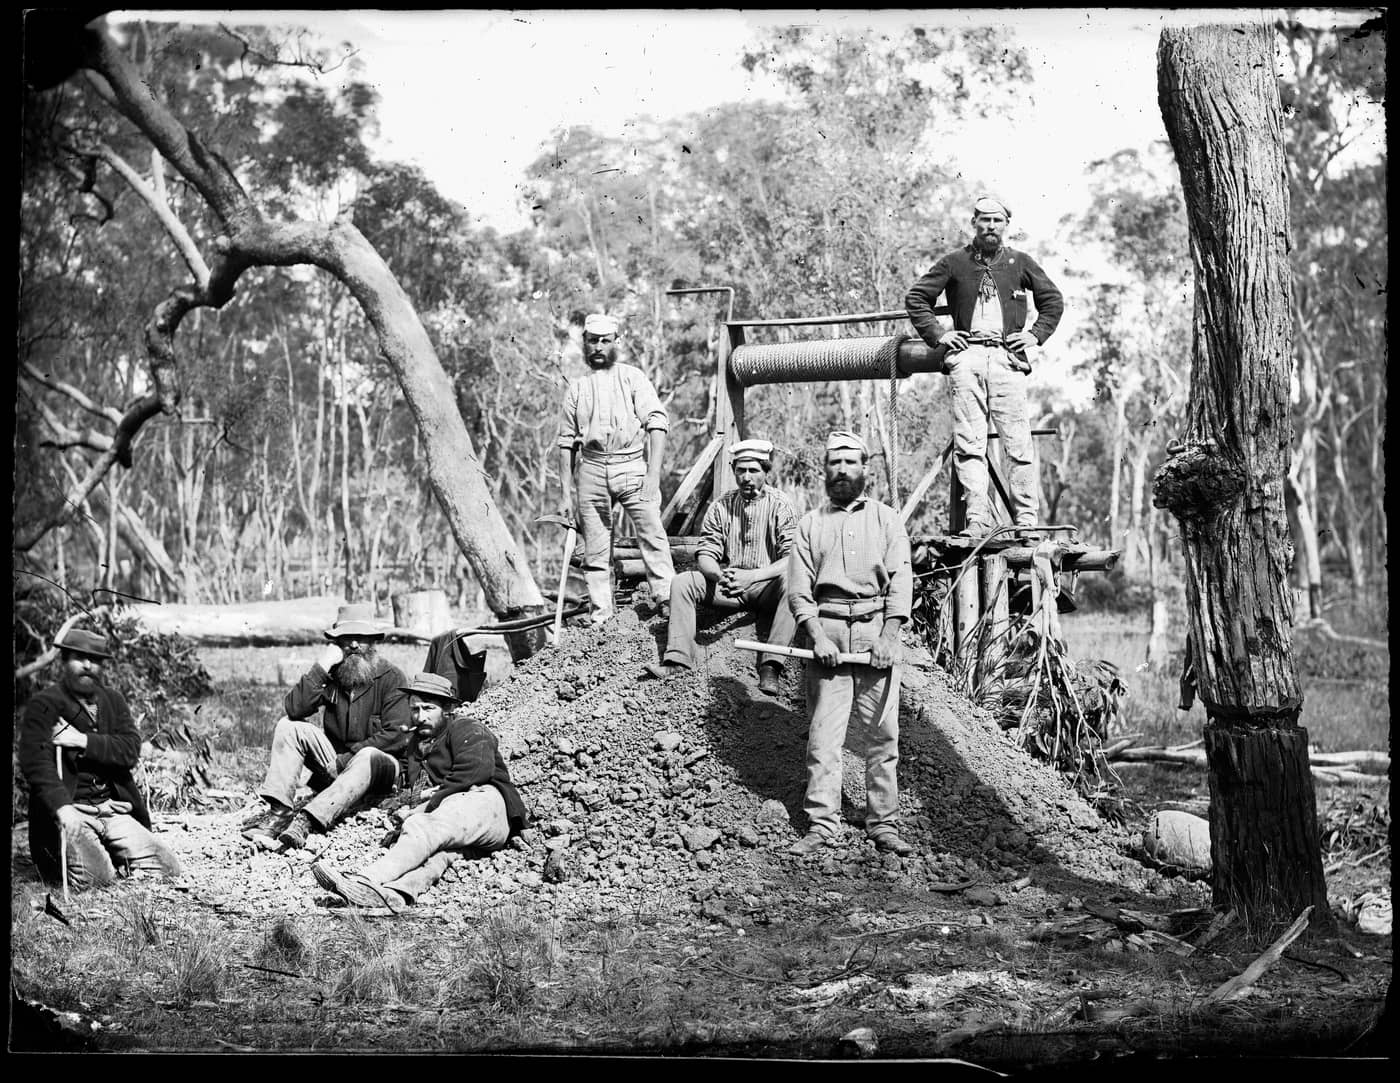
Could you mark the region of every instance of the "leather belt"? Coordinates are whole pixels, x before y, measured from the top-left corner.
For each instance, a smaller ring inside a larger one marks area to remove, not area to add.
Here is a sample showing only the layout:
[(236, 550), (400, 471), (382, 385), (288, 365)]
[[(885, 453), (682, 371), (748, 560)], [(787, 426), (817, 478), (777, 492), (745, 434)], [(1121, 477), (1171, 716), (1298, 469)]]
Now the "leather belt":
[(582, 449), (582, 457), (584, 461), (589, 462), (607, 464), (626, 462), (641, 458), (643, 454), (643, 449), (640, 447), (630, 450), (610, 452), (586, 448)]
[(818, 614), (822, 617), (843, 620), (850, 622), (863, 621), (883, 612), (885, 605), (884, 598), (843, 600), (829, 599), (818, 601)]

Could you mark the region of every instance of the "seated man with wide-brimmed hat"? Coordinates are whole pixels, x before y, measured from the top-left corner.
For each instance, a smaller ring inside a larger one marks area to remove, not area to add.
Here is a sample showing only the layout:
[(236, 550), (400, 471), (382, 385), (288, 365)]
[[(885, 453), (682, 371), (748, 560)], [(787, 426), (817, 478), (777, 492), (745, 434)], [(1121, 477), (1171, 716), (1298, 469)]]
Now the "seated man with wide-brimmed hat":
[[(328, 643), (310, 669), (284, 698), (285, 715), (275, 725), (267, 774), (258, 792), (265, 806), (245, 822), (242, 834), (250, 839), (292, 848), (303, 846), (309, 833), (328, 830), (364, 794), (391, 792), (396, 785), (409, 738), (410, 720), (403, 672), (376, 653), (386, 629), (375, 618), (372, 604), (341, 605), (335, 622), (324, 634)], [(304, 768), (310, 772), (309, 783), (316, 796), (299, 811), (293, 806)], [(332, 792), (332, 784), (343, 777), (346, 781)], [(358, 790), (355, 800), (346, 801), (346, 795)]]
[(403, 821), (397, 837), (387, 852), (355, 873), (342, 873), (326, 863), (313, 864), (312, 871), (318, 883), (354, 906), (400, 910), (433, 885), (464, 850), (487, 851), (499, 849), (527, 825), (526, 811), (490, 729), (472, 717), (455, 712), (459, 702), (450, 680), (437, 674), (419, 673), (402, 689), (408, 694), (414, 729), (403, 782), (418, 800), (395, 814)]

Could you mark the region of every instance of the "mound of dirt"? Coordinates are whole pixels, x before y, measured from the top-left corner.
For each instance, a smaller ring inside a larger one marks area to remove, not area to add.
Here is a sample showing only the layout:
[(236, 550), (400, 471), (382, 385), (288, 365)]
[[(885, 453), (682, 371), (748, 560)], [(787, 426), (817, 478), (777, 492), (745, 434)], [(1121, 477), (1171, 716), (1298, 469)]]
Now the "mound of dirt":
[[(849, 827), (840, 844), (811, 859), (783, 852), (804, 830), (806, 717), (799, 662), (790, 667), (776, 699), (757, 692), (753, 654), (733, 647), (734, 640), (752, 632), (751, 619), (741, 615), (701, 630), (706, 659), (694, 670), (666, 681), (638, 680), (643, 665), (658, 658), (665, 622), (644, 623), (624, 609), (603, 628), (566, 629), (563, 643), (524, 662), (472, 706), (494, 731), (535, 823), (521, 839), (486, 859), (459, 861), (414, 910), (467, 917), (529, 894), (564, 918), (609, 910), (688, 908), (714, 894), (797, 903), (835, 876), (926, 890), (952, 882), (1006, 880), (1032, 866), (1075, 883), (1140, 886), (1150, 874), (1127, 854), (1129, 839), (1098, 816), (1056, 773), (1017, 750), (990, 718), (957, 695), (923, 652), (908, 647), (901, 700), (901, 831), (917, 850), (905, 859), (877, 853), (858, 826)], [(319, 858), (351, 870), (371, 861), (390, 825), (387, 813), (371, 808), (289, 854), (254, 850), (237, 833), (241, 813), (166, 818), (163, 828), (184, 857), (200, 900), (226, 912), (298, 913), (329, 901), (309, 877), (309, 863)], [(864, 808), (861, 760), (846, 751), (845, 816), (856, 825)]]

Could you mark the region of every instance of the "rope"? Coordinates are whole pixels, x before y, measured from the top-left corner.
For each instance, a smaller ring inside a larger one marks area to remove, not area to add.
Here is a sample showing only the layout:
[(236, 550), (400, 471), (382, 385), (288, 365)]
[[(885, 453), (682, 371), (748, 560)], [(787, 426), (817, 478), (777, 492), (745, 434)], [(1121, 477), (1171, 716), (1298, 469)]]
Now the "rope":
[(764, 344), (746, 344), (735, 349), (730, 359), (731, 371), (741, 385), (829, 380), (877, 380), (897, 371), (899, 345), (907, 336), (865, 337)]

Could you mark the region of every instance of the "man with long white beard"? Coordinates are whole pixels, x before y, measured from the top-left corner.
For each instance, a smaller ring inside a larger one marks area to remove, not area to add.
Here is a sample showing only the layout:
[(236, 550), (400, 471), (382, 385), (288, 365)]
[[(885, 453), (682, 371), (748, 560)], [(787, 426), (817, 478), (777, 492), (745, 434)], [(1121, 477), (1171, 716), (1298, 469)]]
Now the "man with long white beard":
[(111, 656), (107, 637), (73, 627), (54, 642), (60, 653), (61, 678), (28, 700), (20, 724), (19, 761), (29, 792), (30, 850), (40, 874), (48, 883), (60, 882), (66, 864), (67, 886), (77, 891), (111, 884), (120, 871), (178, 876), (182, 870), (177, 856), (151, 829), (150, 815), (132, 773), (139, 760), (142, 738), (123, 696), (103, 683), (104, 666)]
[[(863, 828), (878, 850), (904, 856), (914, 849), (897, 833), (898, 799), (897, 788), (900, 628), (909, 618), (913, 601), (910, 540), (896, 510), (865, 495), (867, 449), (853, 432), (831, 432), (826, 445), (825, 484), (828, 501), (805, 514), (798, 525), (788, 567), (788, 598), (796, 623), (810, 636), (814, 658), (806, 667), (806, 699), (811, 711), (807, 753), (808, 781), (803, 805), (809, 819), (809, 832), (789, 848), (790, 853), (807, 856), (839, 840), (842, 784), (842, 750), (849, 726), (854, 724), (865, 745), (866, 810)], [(839, 654), (870, 653), (870, 664), (840, 662)]]
[[(328, 643), (311, 668), (284, 698), (285, 715), (275, 724), (268, 770), (258, 793), (265, 805), (243, 825), (243, 837), (293, 848), (303, 845), (309, 833), (328, 831), (353, 805), (343, 795), (388, 794), (398, 783), (401, 760), (407, 750), (411, 725), (403, 672), (376, 654), (384, 633), (369, 605), (340, 606), (335, 623), (324, 633)], [(293, 807), (304, 767), (310, 771), (309, 784), (316, 795), (299, 811)], [(361, 782), (357, 786), (344, 782), (332, 792), (332, 783), (345, 774)], [(320, 723), (308, 721), (320, 710)]]

